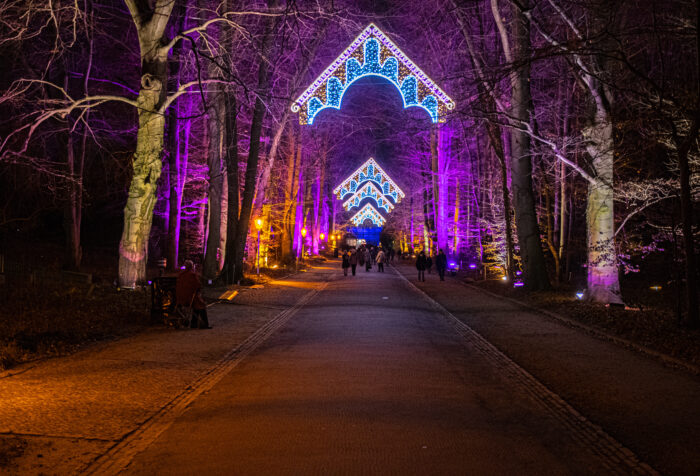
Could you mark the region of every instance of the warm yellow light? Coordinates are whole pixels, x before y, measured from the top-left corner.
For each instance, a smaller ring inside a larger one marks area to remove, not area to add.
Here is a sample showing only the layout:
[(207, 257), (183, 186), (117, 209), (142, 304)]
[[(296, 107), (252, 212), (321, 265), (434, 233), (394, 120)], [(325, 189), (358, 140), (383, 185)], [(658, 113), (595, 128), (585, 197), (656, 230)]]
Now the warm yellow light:
[(320, 235), (320, 239), (323, 240), (325, 239), (325, 234), (321, 233)]
[(259, 218), (257, 219), (256, 219), (255, 223), (258, 230), (262, 229), (263, 225), (263, 220)]
[(307, 233), (307, 232), (306, 228), (302, 228), (301, 231), (302, 236), (305, 237)]

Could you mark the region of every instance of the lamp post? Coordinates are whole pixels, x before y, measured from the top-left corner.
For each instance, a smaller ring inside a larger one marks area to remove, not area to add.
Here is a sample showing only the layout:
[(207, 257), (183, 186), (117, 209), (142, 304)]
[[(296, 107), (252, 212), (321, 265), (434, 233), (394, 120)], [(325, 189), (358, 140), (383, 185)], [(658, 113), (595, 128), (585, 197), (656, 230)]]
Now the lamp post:
[(303, 265), (304, 254), (305, 236), (306, 238), (307, 231), (305, 227), (304, 226), (301, 230), (302, 238), (301, 257), (301, 261)]
[(260, 253), (261, 235), (261, 231), (263, 224), (263, 220), (259, 218), (255, 220), (255, 224), (257, 229), (257, 245), (256, 268), (256, 272), (258, 276), (259, 274), (259, 267)]

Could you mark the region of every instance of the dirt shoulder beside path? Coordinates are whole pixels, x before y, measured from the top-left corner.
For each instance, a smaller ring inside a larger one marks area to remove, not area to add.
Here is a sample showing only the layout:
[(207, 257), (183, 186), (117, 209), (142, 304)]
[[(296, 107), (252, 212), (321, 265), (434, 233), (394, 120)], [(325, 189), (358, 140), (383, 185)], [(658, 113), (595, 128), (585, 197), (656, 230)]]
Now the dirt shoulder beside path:
[(0, 474), (74, 474), (151, 419), (160, 411), (210, 373), (224, 357), (232, 353), (248, 339), (330, 278), (333, 274), (328, 267), (317, 267), (293, 277), (273, 281), (261, 289), (245, 290), (230, 304), (218, 304), (209, 308), (209, 318), (213, 330), (177, 330), (166, 328), (154, 328), (126, 339), (95, 346), (70, 356), (18, 367), (0, 377)]
[(397, 269), (459, 319), (480, 334), (546, 386), (632, 451), (664, 474), (695, 475), (700, 464), (700, 453), (692, 443), (700, 433), (700, 407), (696, 404), (700, 396), (700, 378), (686, 371), (665, 366), (655, 359), (593, 336), (536, 311), (527, 310), (511, 302), (463, 285), (456, 279), (448, 277), (441, 283), (436, 274), (426, 275), (426, 282), (417, 283), (414, 266), (402, 263)]

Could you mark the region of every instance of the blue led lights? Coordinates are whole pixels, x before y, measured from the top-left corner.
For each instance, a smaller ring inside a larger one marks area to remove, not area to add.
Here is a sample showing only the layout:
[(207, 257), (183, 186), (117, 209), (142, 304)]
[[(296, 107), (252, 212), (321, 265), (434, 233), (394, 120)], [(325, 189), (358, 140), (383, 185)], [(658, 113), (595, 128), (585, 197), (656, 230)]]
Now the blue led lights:
[(368, 198), (374, 201), (378, 208), (382, 208), (388, 213), (394, 209), (394, 205), (384, 196), (382, 192), (373, 181), (368, 181), (356, 191), (351, 198), (344, 202), (343, 205), (346, 211), (359, 206), (362, 201), (363, 200)]
[(355, 226), (359, 226), (363, 224), (367, 219), (371, 220), (375, 226), (382, 226), (387, 220), (370, 204), (366, 204), (363, 208), (350, 219)]
[(392, 199), (394, 203), (398, 204), (405, 195), (403, 192), (390, 178), (376, 162), (373, 158), (370, 158), (339, 185), (333, 192), (339, 199), (343, 199), (346, 195), (355, 193), (364, 183), (370, 181), (377, 185), (383, 195)]
[(454, 108), (455, 103), (382, 32), (374, 24), (370, 24), (350, 45), (302, 94), (293, 104), (291, 108), (293, 112), (299, 112), (300, 124), (312, 124), (318, 113), (325, 108), (340, 109), (344, 94), (354, 81), (365, 76), (378, 76), (386, 79), (396, 86), (402, 96), (404, 107), (414, 106), (423, 108), (430, 116), (433, 123), (443, 122), (445, 112)]

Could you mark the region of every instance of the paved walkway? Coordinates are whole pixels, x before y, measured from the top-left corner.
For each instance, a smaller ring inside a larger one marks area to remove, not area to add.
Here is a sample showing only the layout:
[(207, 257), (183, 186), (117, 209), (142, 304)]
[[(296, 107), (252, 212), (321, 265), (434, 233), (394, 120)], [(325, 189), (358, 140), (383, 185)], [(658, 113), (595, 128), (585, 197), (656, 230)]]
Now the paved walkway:
[[(258, 291), (248, 291), (237, 306), (222, 305), (212, 308), (213, 331), (174, 332), (163, 329), (29, 368), (21, 374), (0, 378), (0, 431), (18, 433), (31, 443), (15, 471), (19, 474), (86, 472), (96, 474), (298, 474), (654, 474), (645, 462), (670, 474), (693, 474), (697, 454), (691, 436), (699, 422), (697, 405), (677, 414), (688, 399), (698, 402), (700, 383), (694, 378), (493, 298), (468, 289), (451, 279), (441, 284), (434, 275), (422, 287), (454, 313), (447, 312), (390, 267), (385, 274), (358, 272), (358, 276), (344, 278), (337, 268), (322, 267)], [(651, 448), (653, 428), (674, 442), (686, 438), (684, 448), (674, 450), (675, 466)], [(669, 401), (628, 399), (635, 391), (648, 398), (655, 390), (659, 384), (670, 385)], [(635, 377), (641, 388), (610, 384), (621, 372)], [(645, 415), (655, 403), (669, 407)], [(683, 415), (686, 427), (676, 427)]]

